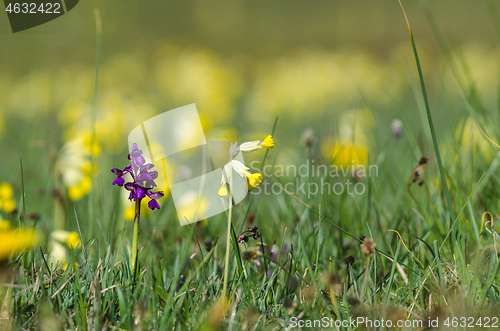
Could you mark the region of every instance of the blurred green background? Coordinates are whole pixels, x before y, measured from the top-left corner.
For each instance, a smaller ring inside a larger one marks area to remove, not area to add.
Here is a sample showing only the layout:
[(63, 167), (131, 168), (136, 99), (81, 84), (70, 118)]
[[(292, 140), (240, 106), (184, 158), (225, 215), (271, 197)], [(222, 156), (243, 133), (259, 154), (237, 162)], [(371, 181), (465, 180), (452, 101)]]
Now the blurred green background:
[[(196, 102), (208, 138), (239, 141), (262, 139), (270, 132), (276, 116), (280, 116), (276, 137), (278, 152), (274, 164), (297, 163), (306, 153), (305, 148), (298, 148), (310, 134), (314, 138), (308, 156), (326, 161), (337, 144), (362, 151), (358, 159), (363, 163), (387, 157), (403, 163), (398, 171), (387, 170), (397, 181), (405, 183), (407, 176), (422, 154), (431, 155), (432, 148), (406, 25), (398, 1), (244, 1), (225, 1), (83, 1), (73, 10), (59, 19), (23, 32), (11, 34), (6, 15), (0, 15), (0, 154), (1, 181), (12, 183), (17, 193), (21, 189), (19, 159), (23, 159), (26, 180), (37, 184), (26, 187), (34, 206), (51, 187), (59, 187), (70, 200), (78, 201), (90, 192), (90, 164), (88, 152), (95, 65), (95, 25), (94, 8), (98, 8), (102, 21), (102, 60), (100, 68), (96, 125), (98, 165), (103, 184), (112, 180), (109, 168), (126, 153), (128, 132), (141, 122), (162, 112)], [(500, 60), (498, 7), (494, 1), (443, 0), (439, 1), (403, 1), (419, 50), (439, 139), (445, 156), (457, 148), (463, 132), (474, 132), (473, 144), (479, 143), (477, 129), (471, 128), (471, 110), (463, 100), (475, 93), (482, 101), (473, 120), (482, 124), (494, 140), (498, 132), (498, 64)], [(393, 151), (391, 126), (394, 119), (400, 119), (406, 136)], [(482, 139), (479, 158), (491, 160), (491, 147)]]

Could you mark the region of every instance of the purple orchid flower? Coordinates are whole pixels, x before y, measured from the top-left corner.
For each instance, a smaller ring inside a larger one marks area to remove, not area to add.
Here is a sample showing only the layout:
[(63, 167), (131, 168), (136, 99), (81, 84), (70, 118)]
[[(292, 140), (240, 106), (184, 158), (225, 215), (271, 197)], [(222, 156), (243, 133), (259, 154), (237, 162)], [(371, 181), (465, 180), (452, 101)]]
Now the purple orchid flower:
[[(127, 156), (131, 163), (131, 164), (122, 170), (115, 168), (110, 170), (117, 176), (112, 183), (114, 185), (123, 186), (126, 190), (130, 191), (129, 198), (132, 201), (140, 201), (147, 196), (151, 199), (148, 203), (148, 207), (152, 210), (161, 208), (157, 200), (165, 195), (161, 191), (155, 192), (150, 191), (157, 186), (155, 180), (158, 176), (158, 171), (149, 171), (155, 166), (152, 164), (146, 164), (146, 161), (142, 155), (143, 153), (134, 142), (131, 153)], [(133, 180), (134, 181), (125, 183), (123, 176), (127, 174), (130, 174)]]

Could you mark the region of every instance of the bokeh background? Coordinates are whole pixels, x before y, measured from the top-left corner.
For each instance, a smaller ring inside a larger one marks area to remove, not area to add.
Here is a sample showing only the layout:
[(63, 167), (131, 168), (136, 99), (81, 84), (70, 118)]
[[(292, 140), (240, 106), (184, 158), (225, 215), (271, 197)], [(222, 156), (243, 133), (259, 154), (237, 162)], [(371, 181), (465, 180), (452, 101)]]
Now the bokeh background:
[[(196, 102), (208, 139), (239, 141), (263, 139), (271, 130), (277, 115), (275, 164), (300, 164), (306, 156), (322, 162), (369, 164), (374, 162), (382, 168), (378, 186), (387, 184), (393, 194), (405, 190), (408, 176), (422, 155), (432, 156), (432, 146), (407, 29), (398, 1), (329, 0), (299, 1), (116, 1), (83, 1), (73, 10), (57, 20), (20, 33), (11, 34), (6, 15), (0, 15), (0, 180), (12, 185), (16, 199), (21, 191), (20, 158), (23, 162), (29, 211), (52, 221), (61, 217), (48, 206), (47, 201), (62, 199), (67, 213), (73, 213), (73, 205), (85, 215), (88, 206), (85, 199), (91, 190), (90, 128), (95, 69), (95, 25), (94, 8), (98, 8), (102, 21), (102, 57), (99, 80), (96, 125), (97, 140), (92, 150), (98, 161), (94, 170), (99, 173), (100, 197), (119, 195), (108, 183), (114, 178), (108, 169), (126, 163), (127, 135), (138, 124), (162, 112)], [(458, 172), (468, 167), (470, 161), (490, 163), (495, 151), (479, 132), (473, 121), (479, 122), (493, 140), (498, 136), (499, 45), (499, 7), (492, 1), (443, 0), (439, 1), (403, 1), (417, 42), (445, 166), (465, 162)], [(472, 184), (478, 179), (469, 171), (470, 181), (465, 181), (463, 195), (467, 196)], [(331, 153), (340, 149), (348, 155), (331, 161)], [(482, 100), (472, 105), (464, 100)], [(435, 159), (429, 169), (435, 173)], [(394, 128), (404, 133), (395, 135)], [(433, 182), (439, 187), (437, 176)]]

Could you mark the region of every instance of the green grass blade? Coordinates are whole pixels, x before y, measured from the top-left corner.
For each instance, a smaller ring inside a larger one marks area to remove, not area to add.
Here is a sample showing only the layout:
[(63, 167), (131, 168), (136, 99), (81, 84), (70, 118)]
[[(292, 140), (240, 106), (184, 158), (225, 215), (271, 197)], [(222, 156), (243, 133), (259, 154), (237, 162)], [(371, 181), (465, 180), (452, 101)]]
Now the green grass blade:
[(408, 20), (402, 4), (400, 0), (398, 0), (400, 4), (403, 11), (408, 28), (411, 42), (415, 59), (420, 81), (423, 96), (428, 120), (432, 138), (434, 150), (438, 165), (442, 183), (444, 189), (450, 215), (450, 228), (451, 228), (455, 219), (449, 191), (448, 186), (446, 180), (444, 169), (442, 163), (440, 154), (433, 122), (428, 99), (423, 75), (419, 58), (412, 31)]

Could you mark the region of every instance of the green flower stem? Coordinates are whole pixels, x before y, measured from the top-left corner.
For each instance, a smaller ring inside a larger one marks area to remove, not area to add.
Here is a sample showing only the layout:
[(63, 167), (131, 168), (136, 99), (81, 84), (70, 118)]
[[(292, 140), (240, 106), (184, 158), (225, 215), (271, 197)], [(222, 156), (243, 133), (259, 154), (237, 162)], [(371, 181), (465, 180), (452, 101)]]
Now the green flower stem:
[(136, 275), (136, 270), (138, 263), (137, 259), (138, 251), (138, 241), (139, 227), (140, 213), (141, 201), (140, 199), (136, 199), (135, 206), (135, 214), (134, 221), (133, 238), (131, 256), (131, 270), (134, 280)]
[(232, 202), (232, 190), (233, 174), (233, 170), (231, 166), (230, 170), (229, 191), (229, 201), (228, 220), (227, 237), (226, 248), (225, 265), (223, 285), (223, 298), (227, 298), (227, 284), (229, 269), (230, 244), (231, 232)]

